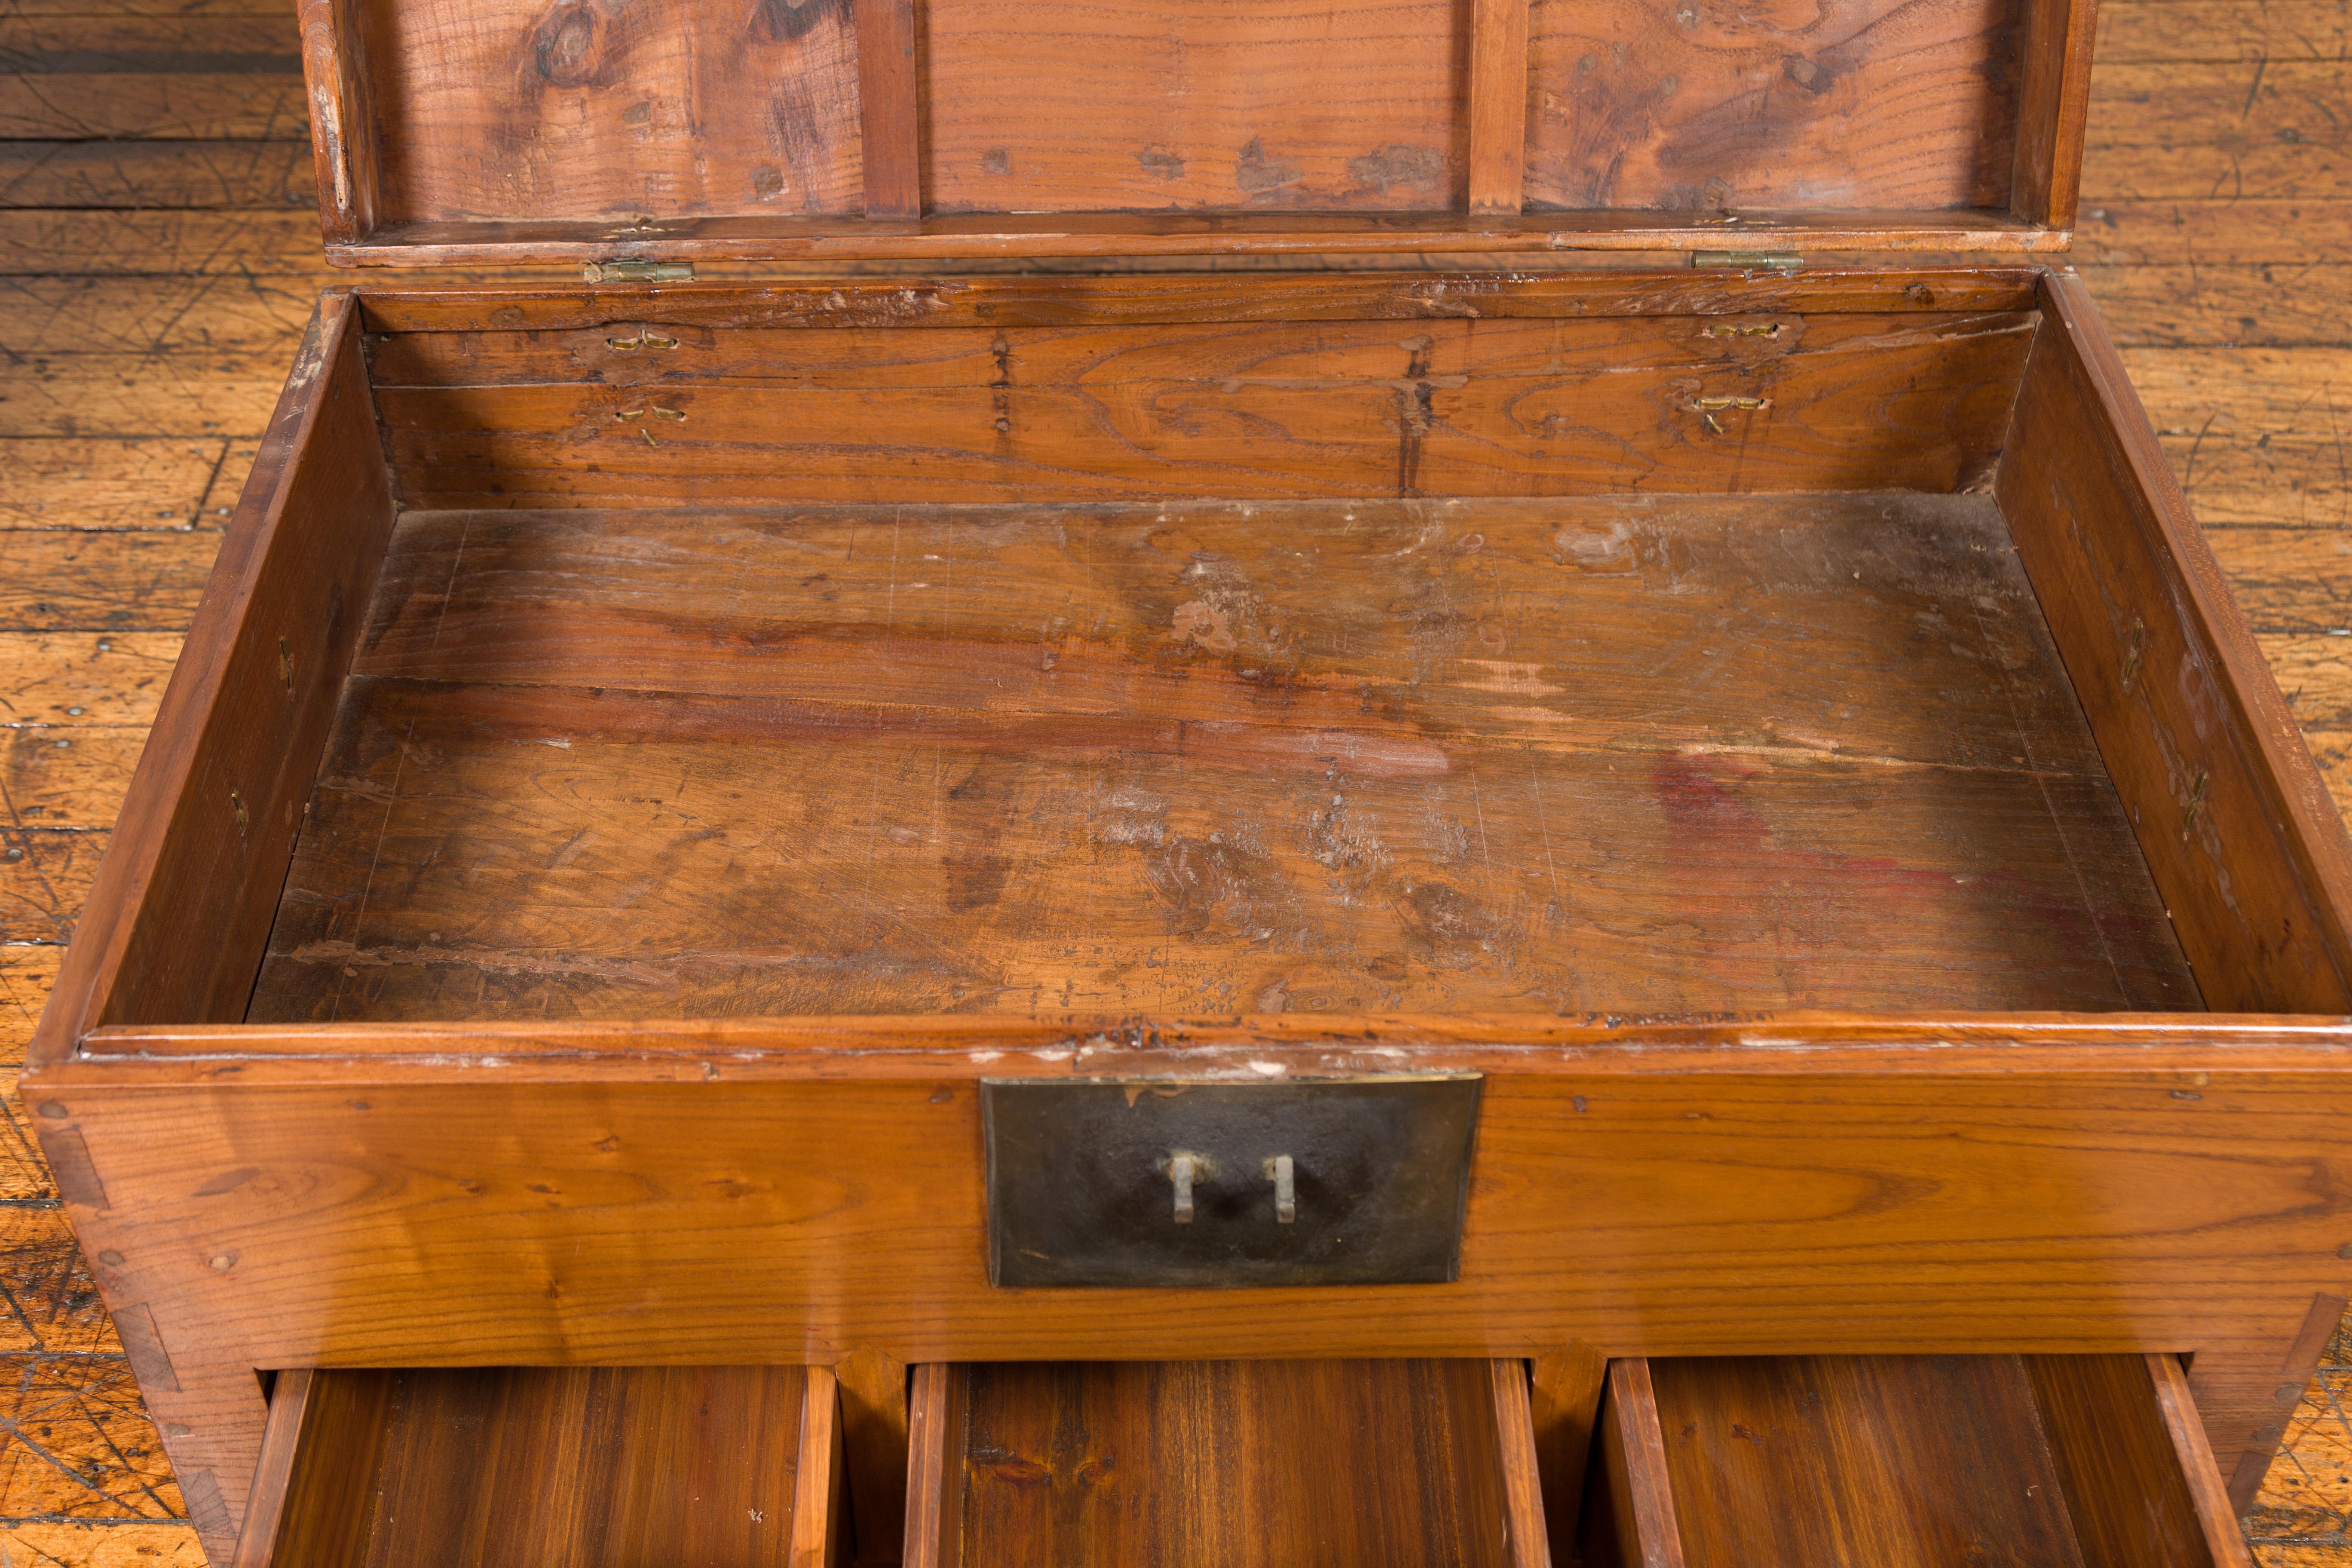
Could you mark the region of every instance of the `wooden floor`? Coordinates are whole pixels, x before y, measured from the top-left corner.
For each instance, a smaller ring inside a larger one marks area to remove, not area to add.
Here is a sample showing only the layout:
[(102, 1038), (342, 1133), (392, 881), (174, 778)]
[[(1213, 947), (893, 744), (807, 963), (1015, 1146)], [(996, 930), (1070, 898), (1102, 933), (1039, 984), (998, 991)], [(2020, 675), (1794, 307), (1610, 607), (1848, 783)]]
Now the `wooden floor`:
[[(84, 895), (202, 581), (325, 268), (320, 266), (292, 0), (0, 0), (0, 1048), (20, 1054)], [(2352, 803), (2352, 20), (2343, 0), (2106, 0), (2094, 88), (2082, 237), (2076, 252), (2194, 503), (2341, 801)], [(0, 1182), (0, 1565), (197, 1563), (194, 1533), (57, 1201), (10, 1100)], [(2298, 1413), (2250, 1528), (2266, 1568), (2352, 1563), (2351, 1350), (2338, 1348)]]

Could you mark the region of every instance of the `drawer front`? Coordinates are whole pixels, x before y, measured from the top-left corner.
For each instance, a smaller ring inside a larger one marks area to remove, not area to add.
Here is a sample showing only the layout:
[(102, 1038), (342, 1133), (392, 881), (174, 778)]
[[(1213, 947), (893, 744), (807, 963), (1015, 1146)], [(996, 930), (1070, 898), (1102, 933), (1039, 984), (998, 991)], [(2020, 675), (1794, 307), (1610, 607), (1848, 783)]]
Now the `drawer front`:
[(1297, 1568), (1305, 1563), (1410, 1568), (1542, 1568), (1549, 1563), (1526, 1364), (1518, 1361), (1391, 1360), (924, 1365), (915, 1378), (905, 1568), (1026, 1568), (1038, 1563), (1115, 1563), (1126, 1568)]
[(1965, 1563), (2055, 1568), (2251, 1568), (2176, 1360), (2168, 1355), (2042, 1356), (1843, 1356), (1630, 1359), (1612, 1363), (1582, 1521), (1581, 1556), (1588, 1565), (1630, 1568), (1944, 1568)]
[(654, 1563), (709, 1568), (824, 1568), (835, 1560), (841, 1472), (835, 1378), (824, 1367), (484, 1368), (296, 1371), (280, 1373), (236, 1568), (615, 1568)]
[(927, 1363), (858, 1388), (860, 1405), (906, 1395), (887, 1449), (844, 1464), (841, 1384), (829, 1367), (467, 1368), (282, 1373), (236, 1568), (510, 1568), (514, 1565), (826, 1568), (837, 1560), (930, 1568), (1017, 1568), (1045, 1562), (1142, 1568), (2252, 1568), (2176, 1360), (2168, 1355), (1822, 1356), (1591, 1360), (1584, 1370), (1539, 1361), (1405, 1359)]

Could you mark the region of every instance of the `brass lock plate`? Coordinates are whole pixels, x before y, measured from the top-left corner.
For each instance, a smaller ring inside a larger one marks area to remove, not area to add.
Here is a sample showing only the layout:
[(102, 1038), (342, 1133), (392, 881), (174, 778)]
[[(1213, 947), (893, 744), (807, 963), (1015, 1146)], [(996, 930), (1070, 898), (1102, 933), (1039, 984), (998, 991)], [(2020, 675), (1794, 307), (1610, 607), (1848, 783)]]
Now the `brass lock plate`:
[(1282, 1287), (1446, 1282), (1455, 1279), (1481, 1083), (1474, 1074), (1241, 1083), (1092, 1080), (984, 1080), (982, 1089), (987, 1162), (992, 1282), (1001, 1287)]

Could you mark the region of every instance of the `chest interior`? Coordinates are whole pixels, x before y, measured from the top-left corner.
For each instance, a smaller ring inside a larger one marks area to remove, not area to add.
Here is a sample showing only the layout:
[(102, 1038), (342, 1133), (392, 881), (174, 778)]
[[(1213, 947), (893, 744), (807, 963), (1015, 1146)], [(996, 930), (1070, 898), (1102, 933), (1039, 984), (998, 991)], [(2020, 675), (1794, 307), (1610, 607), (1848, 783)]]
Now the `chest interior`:
[(1990, 309), (1488, 317), (1432, 319), (734, 329), (623, 319), (575, 329), (368, 331), (365, 390), (397, 508), (247, 1015), (264, 1022), (929, 1013), (1676, 1013), (1841, 1006), (2095, 1010), (2196, 1006), (2198, 989), (2042, 610), (2000, 488), (2039, 311)]

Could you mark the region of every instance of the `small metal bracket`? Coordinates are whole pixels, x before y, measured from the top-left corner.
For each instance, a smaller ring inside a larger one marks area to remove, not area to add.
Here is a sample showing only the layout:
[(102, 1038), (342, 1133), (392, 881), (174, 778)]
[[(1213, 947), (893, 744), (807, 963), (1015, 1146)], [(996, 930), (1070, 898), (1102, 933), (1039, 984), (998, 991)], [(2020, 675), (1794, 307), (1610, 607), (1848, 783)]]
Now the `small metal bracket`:
[(582, 265), (583, 280), (591, 283), (691, 281), (695, 276), (691, 262), (616, 259), (606, 261), (587, 261)]
[(1805, 265), (1801, 254), (1786, 252), (1702, 250), (1691, 252), (1691, 265), (1694, 268), (1715, 269), (1790, 271), (1800, 269)]
[(1263, 1083), (1075, 1080), (984, 1080), (982, 1090), (987, 1152), (992, 1282), (1003, 1287), (1221, 1287), (1326, 1286), (1441, 1282), (1455, 1279), (1480, 1087), (1475, 1076), (1409, 1076)]

